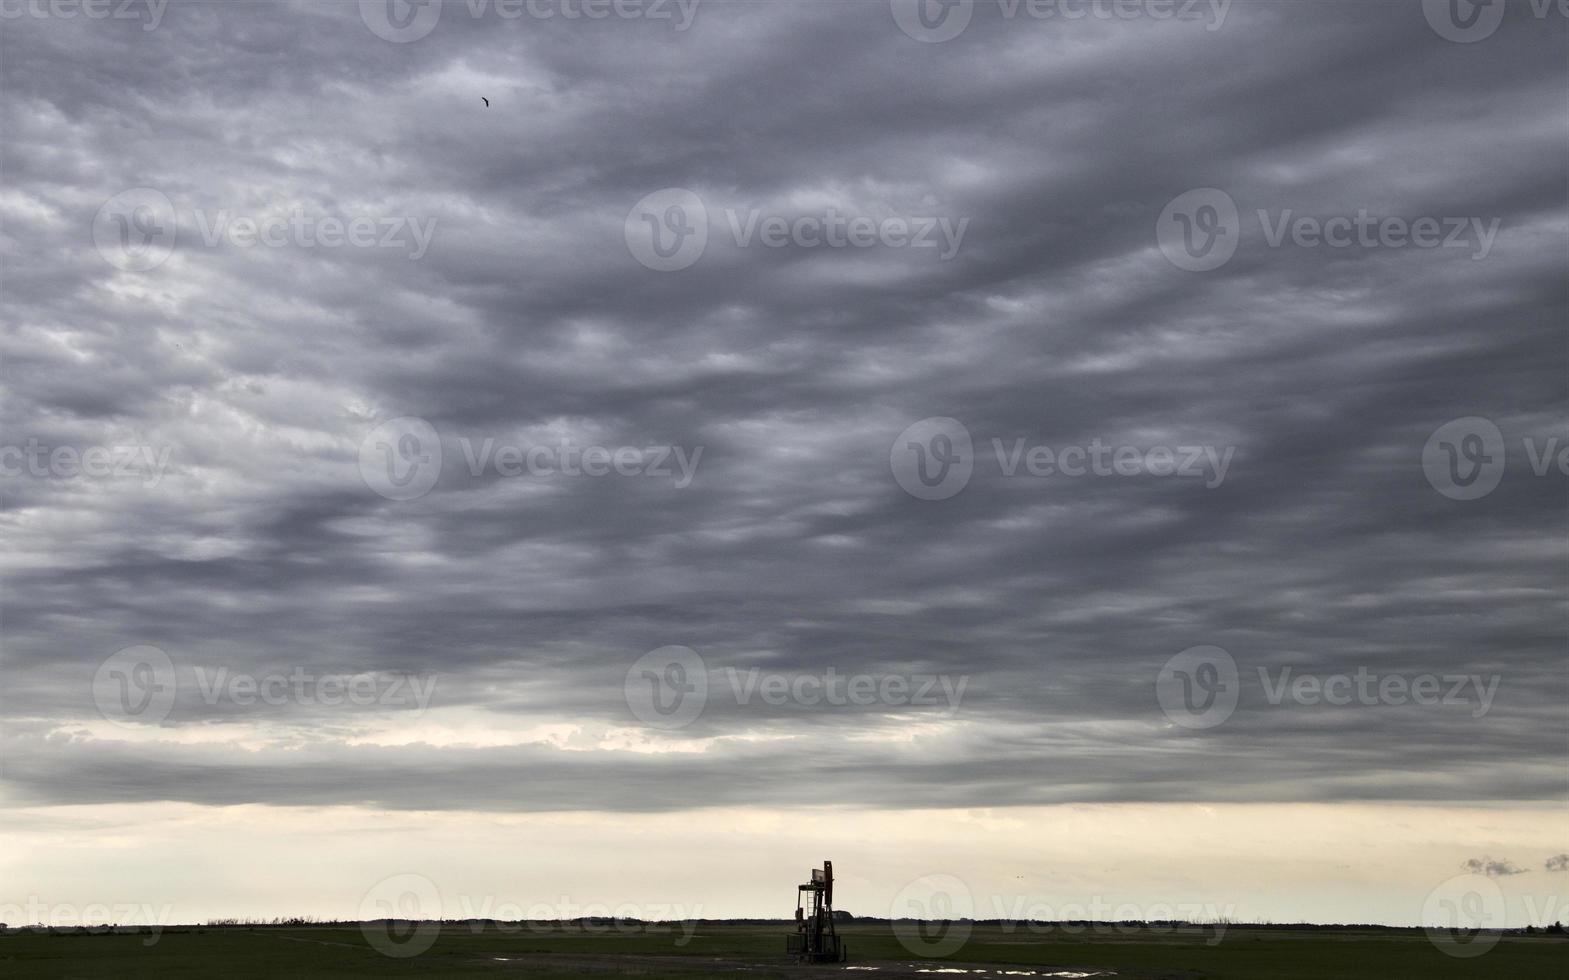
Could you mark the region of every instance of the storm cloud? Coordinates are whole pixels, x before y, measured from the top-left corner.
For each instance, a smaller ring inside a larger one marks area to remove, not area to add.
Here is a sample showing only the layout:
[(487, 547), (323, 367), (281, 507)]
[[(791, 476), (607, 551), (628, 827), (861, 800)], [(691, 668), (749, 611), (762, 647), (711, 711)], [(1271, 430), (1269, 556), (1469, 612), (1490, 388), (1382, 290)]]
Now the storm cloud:
[[(920, 808), (1149, 801), (1535, 801), (1564, 799), (1565, 467), (1568, 21), (1515, 3), (1489, 36), (1457, 42), (1414, 5), (1313, 2), (1192, 5), (1193, 15), (1043, 16), (1037, 8), (976, 3), (958, 35), (940, 40), (890, 3), (406, 4), (126, 4), (127, 16), (63, 16), (46, 4), (14, 7), (2, 23), (4, 263), (4, 776), (15, 798), (38, 805), (166, 801), (514, 810), (649, 810), (788, 803)], [(1162, 676), (1229, 691), (1225, 716), (1171, 707)], [(666, 681), (702, 702), (676, 725), (638, 700)], [(1218, 673), (1170, 674), (1171, 658), (1198, 646), (1226, 652)], [(631, 670), (648, 652), (670, 647), (680, 672)]]

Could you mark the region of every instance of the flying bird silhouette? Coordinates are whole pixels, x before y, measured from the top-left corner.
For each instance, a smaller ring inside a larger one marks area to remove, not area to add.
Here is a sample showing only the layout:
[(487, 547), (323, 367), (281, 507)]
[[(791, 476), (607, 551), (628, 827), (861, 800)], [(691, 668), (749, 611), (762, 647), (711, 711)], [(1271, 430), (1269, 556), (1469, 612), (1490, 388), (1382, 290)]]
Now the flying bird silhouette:
[(487, 108), (490, 104), (488, 98), (482, 96), (482, 100)]

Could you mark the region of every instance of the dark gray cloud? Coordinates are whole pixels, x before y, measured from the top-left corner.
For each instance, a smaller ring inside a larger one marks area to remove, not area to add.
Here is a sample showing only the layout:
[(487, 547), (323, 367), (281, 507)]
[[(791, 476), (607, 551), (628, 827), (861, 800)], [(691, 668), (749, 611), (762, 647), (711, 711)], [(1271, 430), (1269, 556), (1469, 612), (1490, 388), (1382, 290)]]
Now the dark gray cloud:
[[(1565, 21), (1516, 8), (1490, 38), (1464, 45), (1440, 38), (1417, 5), (1236, 2), (1215, 31), (1196, 21), (1036, 19), (981, 3), (963, 35), (928, 45), (901, 32), (887, 3), (701, 3), (688, 29), (652, 18), (507, 18), (448, 0), (430, 35), (402, 44), (376, 37), (356, 3), (172, 3), (158, 21), (20, 16), (3, 20), (4, 446), (125, 451), (121, 474), (92, 479), (55, 466), (5, 477), (5, 769), (14, 790), (32, 801), (365, 802), (391, 807), (668, 809), (697, 804), (800, 801), (923, 806), (1146, 800), (1534, 800), (1563, 798), (1565, 530), (1566, 281)], [(935, 217), (966, 225), (956, 248), (736, 246), (726, 211), (787, 216)], [(489, 438), (501, 446), (702, 447), (693, 477), (471, 474), (464, 460)], [(1224, 477), (1006, 475), (1000, 446), (1206, 446), (1230, 457)], [(428, 707), (202, 699), (197, 668), (257, 676), (406, 674), (435, 681)], [(751, 669), (770, 675), (964, 678), (960, 704), (778, 704), (733, 693)], [(648, 732), (625, 702), (627, 668), (666, 644), (693, 648), (712, 676), (705, 710), (684, 729)], [(162, 727), (101, 725), (92, 680), (110, 653), (144, 644), (167, 652), (180, 684)], [(1281, 219), (1355, 217), (1479, 219), (1458, 249), (1269, 244)], [(361, 475), (361, 444), (380, 422), (412, 415), (438, 431), (444, 465), (431, 492), (407, 501), (378, 495)], [(903, 491), (889, 459), (906, 427), (929, 417), (958, 419), (974, 440), (973, 474), (961, 493), (926, 501)], [(708, 209), (710, 244), (688, 269), (642, 266), (627, 245), (629, 211), (665, 187), (693, 191)], [(1164, 255), (1155, 228), (1170, 200), (1208, 186), (1236, 202), (1236, 255), (1213, 272), (1184, 271)], [(1187, 728), (1163, 711), (1156, 678), (1173, 654), (1205, 644), (1235, 658), (1237, 707), (1217, 725)], [(1469, 501), (1439, 493), (1422, 462), (1435, 429), (1468, 416), (1495, 423), (1507, 455), (1495, 490)], [(180, 233), (161, 265), (120, 269), (158, 214), (100, 208), (138, 187), (166, 196)], [(326, 218), (371, 220), (392, 247), (310, 244), (286, 223), (297, 212), (314, 237)], [(578, 729), (513, 745), (432, 730), (457, 718)], [(283, 246), (204, 242), (215, 222), (272, 217)]]
[(1517, 867), (1510, 860), (1496, 860), (1489, 857), (1469, 859), (1462, 864), (1462, 868), (1468, 872), (1485, 875), (1489, 877), (1506, 877), (1526, 873), (1527, 869)]

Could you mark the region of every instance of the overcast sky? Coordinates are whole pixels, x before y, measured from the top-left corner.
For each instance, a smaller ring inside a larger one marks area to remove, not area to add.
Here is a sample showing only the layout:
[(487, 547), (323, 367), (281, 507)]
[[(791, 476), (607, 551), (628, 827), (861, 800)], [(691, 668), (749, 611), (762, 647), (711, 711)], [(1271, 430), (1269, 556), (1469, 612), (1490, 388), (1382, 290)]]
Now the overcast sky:
[[(593, 9), (570, 3), (127, 3), (88, 13), (7, 2), (0, 28), (3, 117), (4, 777), (12, 828), (72, 827), (43, 857), (0, 844), (1, 902), (171, 901), (179, 917), (293, 911), (288, 894), (218, 884), (177, 894), (135, 856), (175, 814), (193, 839), (279, 835), (344, 897), (305, 910), (344, 916), (378, 877), (406, 871), (492, 893), (447, 834), (572, 817), (570, 855), (673, 827), (733, 829), (761, 870), (745, 888), (689, 886), (710, 915), (788, 913), (794, 877), (825, 856), (858, 876), (871, 915), (911, 877), (936, 872), (981, 884), (1010, 852), (1049, 862), (1028, 828), (1089, 811), (1097, 853), (1043, 896), (1125, 888), (1140, 903), (1226, 897), (1261, 916), (1419, 921), (1425, 894), (1478, 858), (1509, 863), (1489, 879), (1562, 895), (1566, 781), (1566, 263), (1569, 253), (1569, 19), (1519, 2), (1466, 27), (1433, 3), (1246, 2), (1113, 7), (691, 0)], [(1321, 852), (1242, 876), (1205, 855), (1142, 878), (1132, 846), (1163, 813), (1209, 814), (1261, 856), (1295, 851), (1294, 827), (1331, 828)], [(382, 816), (418, 857), (335, 869), (330, 834)], [(903, 855), (880, 827), (923, 827), (920, 811), (971, 827), (976, 850)], [(787, 813), (826, 807), (859, 831), (830, 854)], [(649, 902), (645, 886), (577, 883), (569, 861), (536, 885)], [(1396, 839), (1415, 848), (1387, 875), (1348, 870)], [(642, 860), (677, 866), (701, 846), (687, 840)]]

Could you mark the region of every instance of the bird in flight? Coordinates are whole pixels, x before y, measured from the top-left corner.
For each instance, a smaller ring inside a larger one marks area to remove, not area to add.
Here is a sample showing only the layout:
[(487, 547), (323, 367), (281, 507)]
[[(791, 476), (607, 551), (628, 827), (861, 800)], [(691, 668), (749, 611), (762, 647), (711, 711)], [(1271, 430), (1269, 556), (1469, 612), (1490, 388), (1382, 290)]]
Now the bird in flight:
[(482, 97), (482, 100), (487, 108), (490, 104), (489, 99), (485, 97)]

